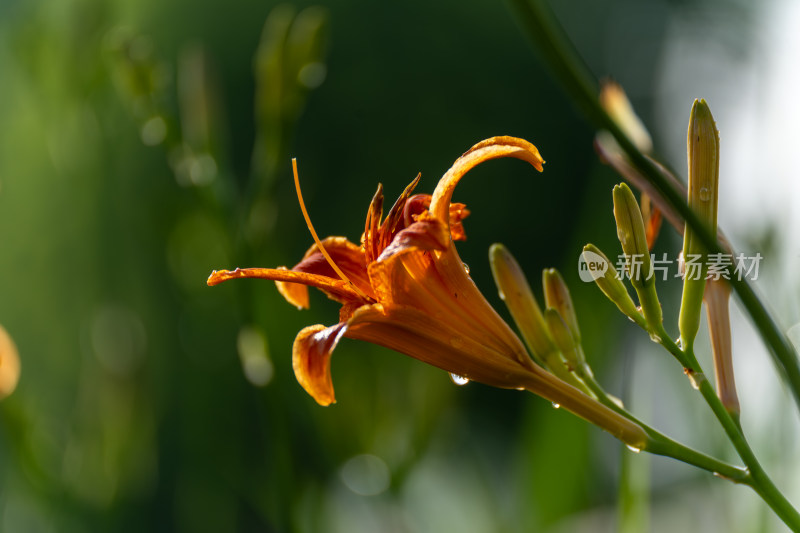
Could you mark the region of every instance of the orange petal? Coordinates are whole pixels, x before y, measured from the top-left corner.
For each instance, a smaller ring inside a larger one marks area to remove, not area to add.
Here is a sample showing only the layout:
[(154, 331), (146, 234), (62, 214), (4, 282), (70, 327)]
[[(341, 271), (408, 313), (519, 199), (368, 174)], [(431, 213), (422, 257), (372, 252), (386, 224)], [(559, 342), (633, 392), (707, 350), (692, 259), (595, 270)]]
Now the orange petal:
[[(369, 297), (374, 296), (366, 269), (366, 258), (362, 247), (351, 242), (344, 237), (328, 237), (320, 241), (332, 259), (350, 281), (361, 291)], [(338, 280), (339, 276), (334, 270), (315, 244), (308, 249), (301, 261), (290, 270), (324, 276)]]
[(409, 250), (425, 251), (430, 250), (445, 250), (449, 244), (449, 236), (447, 227), (428, 213), (425, 212), (417, 217), (417, 222), (399, 232), (381, 254), (377, 261), (383, 261), (395, 254)]
[(462, 241), (467, 240), (462, 221), (470, 214), (470, 212), (463, 203), (451, 203), (449, 208), (450, 224), (450, 230), (453, 240), (458, 241)]
[(456, 329), (448, 320), (437, 320), (427, 312), (409, 306), (376, 304), (359, 308), (348, 322), (345, 336), (383, 346), (463, 377), (493, 386), (508, 388), (521, 386), (529, 378), (530, 370), (502, 352), (482, 343), (472, 335), (472, 331)]
[(659, 233), (662, 223), (662, 215), (660, 209), (652, 202), (650, 197), (646, 193), (641, 193), (641, 208), (643, 217), (645, 221), (645, 230), (648, 249), (652, 250)]
[(508, 136), (499, 136), (482, 141), (471, 148), (460, 157), (439, 181), (432, 197), (430, 212), (439, 220), (449, 222), (449, 209), (454, 189), (462, 177), (470, 170), (482, 162), (503, 157), (514, 157), (528, 162), (541, 172), (543, 168), (543, 159), (534, 145), (522, 139)]
[(405, 227), (405, 224), (401, 225), (404, 220), (403, 214), (405, 213), (405, 208), (412, 193), (418, 184), (421, 178), (421, 174), (418, 174), (415, 178), (404, 190), (393, 205), (380, 229), (380, 241), (378, 249), (378, 255), (392, 242), (394, 235)]
[[(275, 283), (280, 294), (284, 297), (286, 301), (300, 309), (309, 309), (309, 296), (307, 286), (299, 283), (291, 282), (287, 282), (276, 280)], [(286, 270), (284, 266), (277, 269)]]
[[(417, 194), (408, 199), (405, 206), (403, 214), (404, 226), (408, 228), (422, 214), (427, 211), (430, 206), (432, 196), (428, 194)], [(451, 203), (449, 211), (450, 221), (450, 230), (453, 240), (466, 240), (466, 236), (462, 222), (470, 213), (470, 212), (463, 203)]]
[[(318, 288), (323, 290), (336, 300), (342, 302), (350, 302), (363, 299), (345, 281), (315, 274), (291, 271), (283, 267), (278, 269), (256, 268), (237, 269), (232, 271), (224, 270), (212, 272), (207, 281), (207, 285), (213, 286), (232, 279), (253, 278), (301, 284)], [(289, 301), (295, 305), (299, 305), (298, 301)]]
[(384, 198), (381, 184), (379, 184), (376, 192), (372, 199), (368, 210), (363, 239), (363, 247), (365, 255), (365, 263), (367, 264), (373, 261), (379, 255), (380, 239), (380, 235), (379, 228), (383, 212), (382, 210)]
[(385, 306), (398, 305), (412, 307), (429, 313), (431, 321), (438, 324), (447, 323), (455, 330), (468, 332), (478, 342), (516, 360), (525, 366), (533, 364), (517, 336), (489, 304), (466, 273), (463, 264), (454, 248), (451, 244), (445, 252), (411, 250), (372, 264), (369, 269), (379, 302)]
[(330, 356), (342, 335), (346, 330), (346, 324), (341, 323), (334, 326), (314, 325), (305, 328), (298, 333), (293, 346), (293, 368), (298, 382), (320, 405), (325, 406), (335, 402), (335, 398), (330, 371)]

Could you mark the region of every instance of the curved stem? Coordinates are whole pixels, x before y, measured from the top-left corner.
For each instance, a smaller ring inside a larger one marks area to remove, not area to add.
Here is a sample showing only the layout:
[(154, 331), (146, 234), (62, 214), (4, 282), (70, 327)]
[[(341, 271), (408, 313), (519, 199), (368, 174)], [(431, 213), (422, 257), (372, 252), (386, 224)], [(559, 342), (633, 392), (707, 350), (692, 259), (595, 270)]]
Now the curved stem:
[(646, 448), (648, 452), (671, 457), (714, 473), (733, 482), (748, 485), (769, 505), (780, 519), (793, 530), (800, 532), (800, 514), (776, 486), (760, 464), (745, 437), (738, 419), (732, 416), (722, 403), (704, 374), (693, 352), (689, 350), (684, 352), (672, 341), (662, 326), (655, 334), (660, 344), (676, 357), (683, 366), (694, 387), (698, 389), (716, 417), (745, 465), (744, 469), (727, 464), (683, 445), (673, 440), (640, 421), (610, 398), (588, 369), (579, 369), (578, 374), (601, 403), (642, 427), (651, 439)]
[(750, 473), (750, 479), (747, 483), (773, 510), (792, 530), (800, 532), (800, 514), (776, 486), (760, 464), (748, 443), (738, 422), (732, 417), (716, 394), (709, 381), (704, 377), (698, 382), (699, 390), (719, 421)]
[(583, 369), (579, 372), (579, 376), (602, 404), (642, 427), (650, 438), (645, 450), (650, 453), (670, 457), (723, 477), (735, 483), (741, 483), (748, 484), (749, 474), (747, 470), (724, 462), (677, 442), (644, 423), (611, 398), (590, 372)]
[(661, 344), (684, 364), (685, 370), (694, 387), (699, 390), (747, 468), (748, 476), (742, 483), (749, 485), (773, 510), (783, 522), (794, 530), (800, 532), (800, 514), (792, 505), (775, 485), (761, 465), (746, 439), (738, 418), (731, 415), (715, 392), (713, 387), (705, 376), (693, 352), (689, 347), (683, 352), (670, 338), (665, 335), (661, 337)]
[[(710, 231), (701, 222), (682, 196), (667, 180), (652, 161), (640, 152), (599, 103), (596, 80), (585, 65), (544, 1), (540, 0), (510, 0), (520, 18), (523, 28), (542, 54), (543, 58), (588, 120), (596, 127), (610, 132), (636, 168), (653, 186), (662, 197), (673, 207), (692, 229), (709, 252), (723, 254), (727, 253)], [(800, 362), (791, 343), (772, 317), (747, 280), (732, 276), (730, 282), (766, 344), (783, 378), (787, 383), (797, 406), (800, 410)]]

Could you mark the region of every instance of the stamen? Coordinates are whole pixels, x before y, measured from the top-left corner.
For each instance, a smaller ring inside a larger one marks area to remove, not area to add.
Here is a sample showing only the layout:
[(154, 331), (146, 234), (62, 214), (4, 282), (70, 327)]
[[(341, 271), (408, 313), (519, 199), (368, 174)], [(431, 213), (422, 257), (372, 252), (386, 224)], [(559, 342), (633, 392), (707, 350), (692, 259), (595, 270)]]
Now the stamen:
[(297, 167), (296, 158), (292, 158), (292, 162), (295, 185), (299, 203), (301, 210), (308, 228), (318, 248), (325, 258), (328, 263), (334, 270), (342, 280), (346, 281), (357, 294), (366, 300), (371, 299), (351, 281), (336, 264), (324, 247), (317, 235), (306, 209), (301, 191)]

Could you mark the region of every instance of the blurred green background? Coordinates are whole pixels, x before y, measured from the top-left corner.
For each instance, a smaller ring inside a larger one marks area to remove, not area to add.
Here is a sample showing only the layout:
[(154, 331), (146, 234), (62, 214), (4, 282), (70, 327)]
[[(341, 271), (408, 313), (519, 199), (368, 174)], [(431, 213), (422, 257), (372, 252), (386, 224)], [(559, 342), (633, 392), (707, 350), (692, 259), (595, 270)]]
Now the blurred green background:
[[(619, 178), (599, 163), (592, 149), (593, 133), (544, 69), (505, 4), (487, 1), (393, 2), (339, 0), (320, 5), (246, 1), (0, 0), (0, 322), (16, 341), (24, 369), (16, 392), (0, 404), (0, 532), (193, 531), (282, 532), (612, 531), (625, 528), (617, 516), (621, 457), (632, 472), (623, 500), (635, 507), (630, 532), (648, 524), (646, 501), (653, 499), (650, 522), (658, 531), (674, 531), (704, 509), (730, 509), (730, 499), (744, 492), (675, 462), (633, 456), (612, 438), (533, 396), (471, 384), (456, 388), (445, 373), (372, 345), (343, 340), (332, 361), (338, 404), (322, 409), (297, 385), (290, 365), (292, 339), (304, 325), (336, 322), (337, 306), (315, 293), (310, 311), (297, 312), (285, 303), (271, 283), (246, 280), (208, 289), (204, 281), (212, 269), (295, 264), (312, 242), (295, 201), (289, 158), (297, 156), (307, 204), (318, 233), (359, 239), (370, 197), (381, 181), (389, 200), (422, 171), (421, 191), (431, 192), (441, 174), (471, 145), (493, 135), (519, 135), (537, 144), (547, 163), (541, 176), (519, 161), (493, 161), (472, 172), (455, 195), (472, 209), (460, 251), (478, 285), (503, 314), (485, 258), (491, 242), (502, 241), (515, 253), (536, 287), (542, 267), (559, 266), (574, 291), (591, 363), (609, 390), (634, 402), (633, 409), (695, 445), (725, 455), (721, 432), (693, 433), (709, 420), (693, 398), (632, 398), (633, 354), (648, 359), (650, 348), (642, 340), (626, 340), (627, 323), (593, 287), (579, 282), (575, 265), (581, 246), (589, 240), (616, 254), (610, 187)], [(660, 57), (675, 20), (717, 21), (715, 39), (747, 61), (749, 8), (729, 2), (597, 2), (572, 0), (554, 7), (595, 74), (618, 77), (648, 125), (654, 122)], [(664, 360), (638, 382), (685, 392), (679, 368)], [(737, 512), (714, 527), (751, 527)], [(679, 247), (677, 235), (666, 229), (659, 245), (669, 251)], [(762, 524), (764, 510), (746, 493), (746, 500)], [(677, 291), (665, 288), (667, 305), (673, 305)], [(675, 113), (688, 117), (689, 101)], [(654, 128), (657, 147), (665, 133)]]

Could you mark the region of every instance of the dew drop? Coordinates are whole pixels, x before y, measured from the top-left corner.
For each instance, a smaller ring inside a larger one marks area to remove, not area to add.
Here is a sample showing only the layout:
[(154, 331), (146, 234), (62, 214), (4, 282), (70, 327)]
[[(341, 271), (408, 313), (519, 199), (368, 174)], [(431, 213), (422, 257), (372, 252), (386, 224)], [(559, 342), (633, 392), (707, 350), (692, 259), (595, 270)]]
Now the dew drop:
[(553, 402), (552, 405), (554, 409), (559, 409), (561, 407), (560, 404)]
[(454, 373), (450, 373), (450, 377), (454, 384), (458, 385), (459, 386), (463, 386), (469, 383), (469, 379), (465, 377), (458, 375)]
[(505, 301), (506, 297), (505, 293), (501, 290), (497, 292), (499, 293), (498, 294), (500, 298), (500, 299)]
[(466, 274), (468, 275), (470, 274), (470, 270), (469, 266), (465, 263), (462, 263), (462, 265)]
[(455, 337), (451, 337), (450, 339), (450, 343), (452, 347), (458, 349), (463, 348), (464, 344), (464, 339), (461, 337), (457, 336)]
[(712, 472), (713, 476), (718, 477), (718, 478), (730, 481), (735, 482), (735, 480), (718, 472)]
[(706, 187), (702, 187), (699, 192), (700, 200), (705, 202), (710, 200), (711, 198), (711, 194), (710, 189)]
[(619, 398), (615, 396), (608, 394), (608, 399), (610, 400), (619, 407), (623, 409), (625, 408), (623, 401)]
[(638, 448), (637, 448), (631, 445), (626, 445), (627, 448), (631, 451), (635, 453), (640, 453), (642, 449)]

